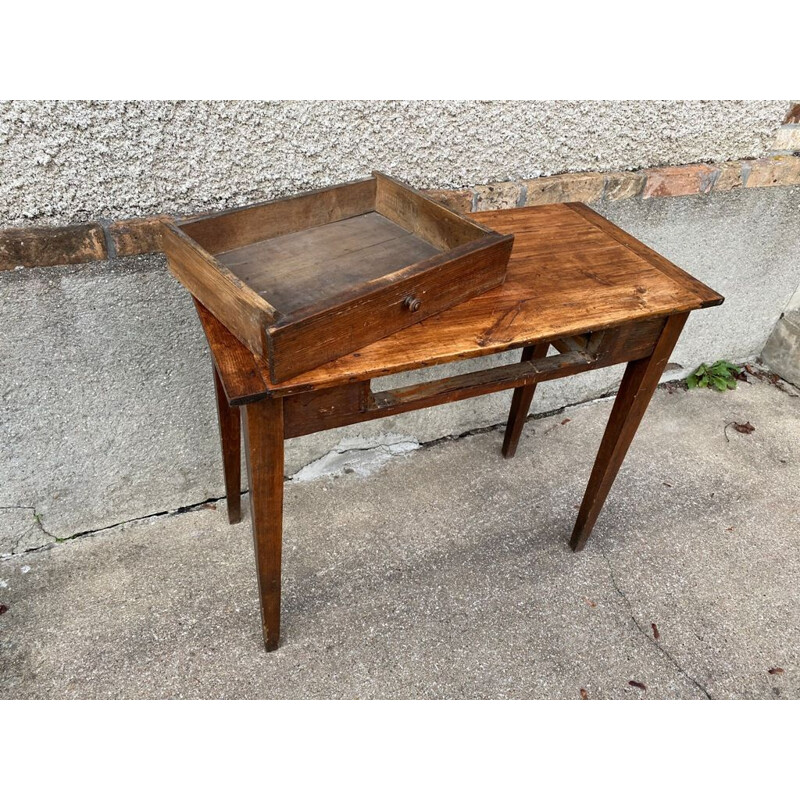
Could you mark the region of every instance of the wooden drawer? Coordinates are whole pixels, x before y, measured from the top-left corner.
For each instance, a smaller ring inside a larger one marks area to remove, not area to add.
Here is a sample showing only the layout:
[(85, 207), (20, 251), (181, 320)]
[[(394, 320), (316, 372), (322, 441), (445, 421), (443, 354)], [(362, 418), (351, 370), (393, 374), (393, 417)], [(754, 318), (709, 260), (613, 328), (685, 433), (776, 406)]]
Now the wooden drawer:
[(375, 172), (369, 179), (275, 201), (164, 226), (163, 245), (173, 275), (248, 348), (268, 360), (271, 380), (277, 383), (346, 354), (503, 283), (514, 236), (500, 234), (455, 213), (392, 178)]

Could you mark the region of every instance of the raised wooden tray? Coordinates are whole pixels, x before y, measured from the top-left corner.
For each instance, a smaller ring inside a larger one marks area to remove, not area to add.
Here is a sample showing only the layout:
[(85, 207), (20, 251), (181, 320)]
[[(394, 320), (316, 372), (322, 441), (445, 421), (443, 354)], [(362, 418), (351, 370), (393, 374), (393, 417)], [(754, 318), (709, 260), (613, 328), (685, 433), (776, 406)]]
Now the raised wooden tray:
[(503, 283), (514, 235), (503, 235), (454, 213), (402, 183), (376, 172), (368, 179), (279, 200), (197, 218), (183, 224), (165, 223), (162, 244), (173, 275), (249, 349), (268, 360), (272, 381), (281, 382), (355, 350)]

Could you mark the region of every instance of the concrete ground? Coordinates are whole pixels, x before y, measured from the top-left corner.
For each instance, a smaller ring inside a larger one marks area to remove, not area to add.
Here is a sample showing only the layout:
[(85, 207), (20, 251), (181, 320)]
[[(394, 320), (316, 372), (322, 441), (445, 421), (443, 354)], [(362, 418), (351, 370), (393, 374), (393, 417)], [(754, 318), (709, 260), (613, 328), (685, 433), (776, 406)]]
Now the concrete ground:
[[(799, 698), (800, 682), (800, 392), (756, 380), (724, 394), (662, 386), (658, 392), (585, 552), (574, 555), (566, 543), (610, 405), (607, 399), (529, 422), (515, 460), (506, 463), (499, 454), (502, 432), (496, 428), (392, 458), (369, 478), (351, 473), (286, 486), (283, 633), (281, 649), (269, 655), (262, 648), (249, 525), (228, 526), (222, 502), (182, 513), (146, 518), (0, 563), (0, 683), (2, 698), (579, 698), (583, 690), (590, 698)], [(725, 425), (751, 422), (749, 435)]]

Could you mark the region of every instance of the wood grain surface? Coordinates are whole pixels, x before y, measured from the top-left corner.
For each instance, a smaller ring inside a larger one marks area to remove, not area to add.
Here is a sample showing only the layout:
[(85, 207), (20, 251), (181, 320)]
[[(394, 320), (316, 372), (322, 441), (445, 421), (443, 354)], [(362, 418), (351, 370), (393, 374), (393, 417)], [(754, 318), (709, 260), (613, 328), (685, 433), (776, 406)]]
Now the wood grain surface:
[(371, 212), (333, 223), (261, 241), (217, 256), (217, 260), (285, 315), (314, 304), (333, 304), (340, 292), (361, 287), (367, 282), (431, 257), (440, 251), (431, 244), (375, 212)]
[(282, 528), (284, 482), (284, 448), (283, 403), (282, 399), (266, 398), (247, 405), (244, 411), (244, 435), (250, 495), (250, 508), (259, 591), (264, 644), (268, 651), (277, 649), (280, 635)]
[(334, 222), (374, 210), (375, 200), (375, 180), (371, 178), (310, 192), (209, 215), (181, 224), (181, 229), (209, 253), (215, 255), (249, 245), (267, 239)]
[(280, 383), (402, 329), (504, 282), (513, 236), (499, 234), (448, 209), (406, 185), (378, 172), (371, 179), (209, 216), (178, 224), (164, 223), (163, 240), (172, 273), (250, 350), (268, 361), (270, 382)]
[(171, 273), (196, 297), (205, 297), (205, 304), (215, 316), (226, 320), (231, 332), (253, 352), (266, 353), (264, 330), (273, 320), (276, 313), (274, 308), (229, 271), (215, 262), (212, 256), (196, 246), (181, 229), (171, 223), (164, 223), (162, 230), (162, 244)]
[[(516, 235), (505, 284), (392, 335), (282, 383), (270, 382), (268, 366), (261, 358), (252, 358), (251, 370), (262, 377), (248, 385), (246, 392), (284, 395), (486, 354), (617, 326), (625, 322), (648, 319), (720, 304), (724, 298), (645, 246), (632, 248), (629, 235), (609, 222), (601, 227), (584, 206), (558, 204), (546, 206), (477, 213), (471, 217), (499, 232)], [(220, 339), (215, 319), (200, 314), (210, 339)], [(231, 402), (238, 400), (235, 390)]]

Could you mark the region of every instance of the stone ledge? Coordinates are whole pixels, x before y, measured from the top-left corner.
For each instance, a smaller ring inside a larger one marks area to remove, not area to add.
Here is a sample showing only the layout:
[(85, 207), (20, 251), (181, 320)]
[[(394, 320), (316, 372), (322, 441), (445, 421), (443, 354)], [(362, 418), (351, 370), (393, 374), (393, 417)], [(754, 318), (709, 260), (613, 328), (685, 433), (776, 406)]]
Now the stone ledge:
[(515, 182), (504, 182), (477, 186), (472, 190), (474, 198), (473, 208), (477, 211), (495, 210), (516, 207), (520, 205), (523, 199), (523, 186)]
[(800, 183), (800, 158), (792, 156), (777, 156), (773, 157), (755, 160), (746, 164), (747, 174), (744, 185), (748, 188), (771, 187), (776, 186), (795, 185)]
[[(718, 163), (655, 167), (634, 172), (568, 173), (525, 180), (497, 182), (458, 190), (426, 189), (427, 196), (460, 213), (568, 202), (612, 202), (633, 198), (643, 199), (677, 197), (753, 188), (800, 185), (800, 157), (793, 155), (776, 155), (765, 158)], [(50, 228), (21, 228), (0, 230), (0, 270), (7, 269), (82, 263), (117, 256), (128, 256), (160, 251), (160, 224), (174, 217), (162, 216), (123, 220), (104, 225), (98, 223)], [(800, 104), (789, 113), (785, 125), (794, 126), (794, 118), (800, 119)]]
[(601, 199), (604, 190), (605, 178), (604, 173), (568, 173), (568, 174), (546, 177), (525, 181), (526, 195), (524, 206), (571, 202), (591, 203)]
[(473, 190), (436, 190), (433, 189), (425, 191), (427, 195), (437, 202), (459, 213), (465, 214), (473, 211), (473, 200), (474, 194)]
[(786, 115), (781, 126), (777, 132), (770, 151), (770, 155), (774, 156), (779, 155), (800, 155), (800, 103), (793, 103)]
[(114, 248), (116, 256), (125, 256), (156, 252), (161, 251), (161, 223), (173, 219), (167, 216), (124, 220), (113, 223), (108, 227), (110, 238)]
[(727, 162), (716, 165), (717, 173), (711, 188), (713, 192), (728, 191), (743, 187), (743, 170), (741, 162)]
[(646, 183), (647, 177), (644, 173), (636, 172), (615, 172), (606, 174), (605, 178), (604, 193), (604, 200), (612, 202), (640, 195)]
[(107, 259), (108, 253), (103, 227), (96, 223), (58, 227), (24, 228), (15, 228), (0, 230), (0, 270), (14, 269), (19, 266), (32, 267), (82, 263)]
[(781, 154), (788, 154), (800, 152), (800, 124), (785, 124), (778, 130), (773, 145), (773, 150)]
[(645, 171), (647, 178), (643, 193), (643, 198), (658, 197), (672, 197), (710, 193), (719, 171), (708, 165), (702, 164), (690, 165), (659, 168)]

